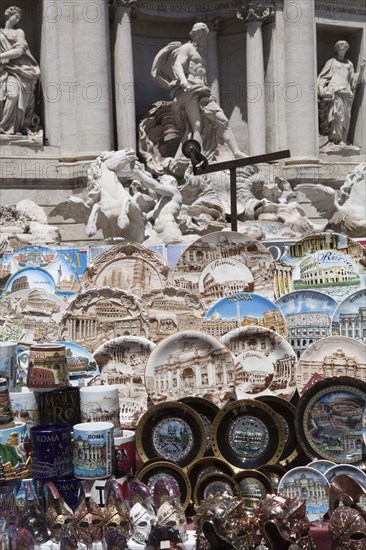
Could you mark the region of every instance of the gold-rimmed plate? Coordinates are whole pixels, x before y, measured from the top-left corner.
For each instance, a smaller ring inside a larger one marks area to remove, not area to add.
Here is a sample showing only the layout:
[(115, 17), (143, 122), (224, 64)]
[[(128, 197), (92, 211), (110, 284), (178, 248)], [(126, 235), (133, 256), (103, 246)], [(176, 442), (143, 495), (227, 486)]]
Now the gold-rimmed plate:
[(202, 477), (198, 482), (193, 493), (193, 501), (195, 506), (199, 506), (202, 501), (212, 496), (223, 494), (240, 497), (240, 488), (237, 482), (230, 476), (225, 473), (215, 473), (210, 473)]

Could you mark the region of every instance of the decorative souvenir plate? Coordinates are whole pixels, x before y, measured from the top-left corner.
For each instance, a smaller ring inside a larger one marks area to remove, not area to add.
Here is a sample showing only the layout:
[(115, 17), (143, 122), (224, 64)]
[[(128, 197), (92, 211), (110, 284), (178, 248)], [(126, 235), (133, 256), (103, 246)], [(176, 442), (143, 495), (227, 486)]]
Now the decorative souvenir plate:
[(170, 335), (180, 331), (193, 330), (201, 330), (202, 325), (206, 310), (205, 304), (192, 293), (184, 289), (172, 286), (166, 288), (154, 290), (144, 296), (144, 303), (148, 311), (150, 327), (150, 340), (157, 342)]
[(364, 316), (366, 309), (366, 289), (362, 289), (345, 298), (338, 306), (333, 315), (331, 327), (332, 335), (337, 336), (337, 335), (351, 337), (361, 341), (366, 342), (366, 332), (364, 322)]
[(239, 484), (230, 476), (223, 473), (216, 473), (207, 474), (199, 479), (193, 493), (193, 501), (195, 506), (199, 506), (201, 502), (207, 500), (210, 496), (221, 495), (226, 495), (238, 497), (240, 496), (240, 491)]
[(246, 507), (252, 510), (258, 507), (259, 503), (265, 498), (266, 494), (273, 494), (273, 488), (269, 479), (264, 473), (257, 470), (247, 469), (249, 470), (242, 471), (235, 474), (233, 479), (238, 483), (240, 489), (241, 499), (243, 500)]
[(145, 374), (145, 384), (149, 395), (154, 404), (167, 400), (177, 400), (187, 396), (204, 397), (221, 407), (233, 394), (235, 382), (235, 365), (232, 355), (226, 347), (213, 337), (197, 331), (188, 331), (172, 335), (161, 341), (151, 353), (146, 365)]
[(277, 464), (269, 464), (258, 467), (258, 471), (264, 473), (269, 480), (272, 486), (274, 492), (277, 493), (278, 485), (280, 480), (286, 472), (285, 468)]
[(230, 465), (223, 460), (216, 457), (204, 457), (195, 461), (190, 467), (188, 471), (188, 476), (192, 487), (196, 487), (199, 480), (204, 476), (208, 474), (217, 473), (222, 473), (227, 475), (233, 478), (234, 472)]
[(91, 265), (85, 272), (81, 280), (82, 289), (108, 287), (118, 288), (131, 293), (138, 297), (141, 297), (146, 294), (157, 288), (163, 288), (171, 282), (171, 273), (166, 263), (163, 259), (161, 255), (140, 244), (132, 243), (114, 245), (106, 251), (94, 258)]
[(146, 362), (155, 345), (153, 342), (143, 337), (133, 336), (124, 336), (107, 341), (103, 344), (94, 352), (93, 356), (101, 371), (101, 382), (104, 384), (118, 384), (120, 415), (120, 424), (122, 428), (135, 429), (142, 415), (147, 409), (148, 397), (144, 382), (144, 371)]
[(207, 234), (193, 242), (181, 255), (175, 267), (173, 274), (174, 284), (190, 291), (200, 297), (207, 305), (211, 305), (221, 298), (237, 292), (251, 292), (255, 289), (256, 293), (273, 299), (273, 279), (275, 267), (275, 263), (272, 256), (263, 244), (250, 237), (238, 232), (223, 231)]
[(59, 341), (58, 344), (66, 345), (67, 360), (69, 375), (70, 379), (75, 379), (98, 376), (100, 372), (96, 361), (90, 352), (80, 345), (73, 342)]
[(134, 296), (118, 289), (106, 288), (91, 289), (82, 293), (71, 302), (62, 318), (60, 326), (59, 339), (79, 343), (93, 353), (101, 344), (115, 338), (126, 335), (148, 337), (148, 322), (146, 312), (141, 301)]
[(279, 416), (266, 404), (253, 400), (239, 400), (227, 404), (216, 416), (211, 429), (211, 441), (214, 454), (227, 462), (237, 470), (244, 469), (254, 469), (261, 465), (268, 463), (276, 463), (282, 454), (285, 443), (285, 432)]
[(190, 502), (191, 498), (191, 486), (190, 481), (186, 473), (176, 464), (167, 460), (160, 460), (154, 459), (143, 464), (138, 470), (135, 475), (135, 479), (145, 484), (148, 488), (151, 494), (154, 495), (154, 487), (158, 480), (165, 480), (172, 484), (180, 495), (180, 501), (183, 509), (185, 510)]
[(20, 332), (21, 336), (17, 338), (22, 344), (43, 343), (55, 342), (58, 338), (59, 325), (67, 306), (60, 298), (53, 294), (43, 290), (35, 289), (30, 289), (26, 290), (21, 290), (0, 298), (0, 323), (5, 325), (11, 323), (14, 332)]
[(295, 424), (299, 444), (310, 458), (320, 458), (337, 463), (356, 463), (362, 460), (362, 419), (366, 402), (366, 383), (347, 376), (341, 376), (326, 379), (318, 382), (303, 394), (296, 407)]
[(287, 328), (284, 316), (276, 305), (268, 299), (253, 293), (239, 293), (223, 298), (217, 301), (208, 311), (202, 326), (202, 331), (206, 333), (219, 338), (230, 331), (252, 325), (261, 326), (275, 331), (285, 338), (287, 334)]
[(285, 317), (288, 331), (287, 339), (299, 359), (302, 352), (311, 344), (315, 341), (331, 335), (331, 322), (332, 316), (338, 304), (338, 302), (326, 294), (311, 290), (304, 290), (291, 292), (283, 296), (275, 302)]
[(267, 328), (255, 326), (248, 326), (228, 332), (220, 339), (235, 356), (236, 368), (236, 382), (235, 386), (237, 399), (252, 398), (263, 395), (274, 395), (290, 401), (296, 389), (295, 378), (297, 362), (295, 354), (289, 343), (279, 334)]
[(199, 415), (192, 408), (185, 404), (172, 401), (167, 401), (154, 406), (142, 416), (136, 430), (136, 447), (141, 459), (145, 461), (153, 458), (161, 458), (172, 461), (182, 467), (188, 467), (196, 460), (203, 456), (206, 444), (205, 428)]
[(258, 400), (270, 406), (279, 416), (284, 428), (285, 434), (285, 446), (282, 454), (279, 460), (279, 463), (284, 466), (290, 464), (298, 455), (298, 447), (295, 429), (295, 406), (283, 399), (273, 396), (263, 396), (255, 398)]
[(294, 468), (286, 473), (281, 479), (278, 486), (277, 493), (289, 498), (294, 498), (300, 500), (306, 500), (306, 513), (310, 522), (321, 520), (328, 510), (328, 494), (329, 484), (325, 476), (319, 472), (306, 466)]
[(310, 467), (318, 471), (323, 474), (327, 474), (325, 473), (331, 468), (336, 465), (334, 462), (326, 460), (320, 460), (316, 459), (307, 464), (307, 467)]
[(55, 294), (56, 285), (51, 275), (46, 271), (40, 268), (33, 268), (29, 267), (20, 270), (10, 277), (5, 288), (4, 293), (6, 295), (22, 290), (37, 289)]
[(324, 474), (329, 483), (330, 484), (336, 476), (341, 475), (346, 475), (352, 477), (362, 485), (362, 487), (366, 489), (366, 477), (365, 473), (356, 466), (349, 464), (338, 464), (328, 469)]
[(296, 379), (297, 388), (300, 395), (308, 389), (316, 382), (334, 376), (353, 376), (355, 379), (366, 380), (366, 345), (361, 342), (348, 337), (336, 336), (331, 336), (315, 342), (308, 347), (301, 356), (297, 366)]
[(328, 294), (340, 303), (347, 295), (366, 287), (366, 264), (365, 259), (366, 249), (356, 241), (348, 238), (348, 236), (330, 232), (312, 234), (303, 238), (289, 246), (276, 265), (275, 284), (275, 297), (279, 298), (292, 290), (317, 290)]
[(220, 409), (217, 405), (207, 399), (202, 398), (198, 397), (184, 397), (179, 400), (180, 402), (185, 403), (192, 407), (200, 416), (204, 424), (207, 437), (206, 448), (205, 454), (212, 454), (211, 449), (211, 441), (210, 437), (211, 427), (213, 421)]

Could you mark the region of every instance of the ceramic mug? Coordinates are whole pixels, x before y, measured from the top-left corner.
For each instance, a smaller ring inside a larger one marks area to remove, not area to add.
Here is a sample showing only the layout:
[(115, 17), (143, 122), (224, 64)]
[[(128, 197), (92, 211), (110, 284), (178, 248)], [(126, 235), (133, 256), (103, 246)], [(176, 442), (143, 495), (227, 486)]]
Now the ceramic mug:
[(14, 426), (9, 427), (1, 429), (1, 424), (0, 427), (0, 443), (6, 445), (18, 446), (22, 441), (25, 435), (26, 431), (26, 424), (23, 422), (14, 422)]
[(13, 412), (14, 416), (14, 419), (20, 422), (25, 422), (28, 430), (33, 426), (40, 424), (39, 415), (39, 408), (37, 402), (36, 397), (34, 392), (25, 387), (22, 387), (20, 392), (9, 392)]
[(113, 448), (114, 426), (112, 422), (88, 422), (75, 425), (73, 430), (74, 436), (74, 476), (81, 479), (101, 479), (109, 477), (113, 474)]
[(8, 386), (8, 381), (4, 378), (0, 378), (0, 426), (7, 427), (12, 423), (14, 417), (12, 409)]
[(81, 421), (80, 414), (80, 402), (79, 387), (69, 387), (42, 393), (40, 394), (40, 411), (43, 423), (61, 422), (69, 424), (73, 426)]
[(67, 361), (66, 346), (61, 344), (34, 344), (30, 346), (29, 355), (29, 360), (27, 374), (27, 387), (36, 391), (49, 391), (60, 388), (69, 386), (69, 378)]
[(5, 378), (8, 383), (8, 387), (10, 391), (14, 390), (16, 386), (16, 374), (17, 352), (16, 354), (17, 347), (15, 343), (7, 342), (0, 342), (0, 377)]
[(125, 477), (129, 478), (133, 476), (135, 472), (136, 462), (135, 436), (135, 432), (131, 430), (123, 430), (121, 436), (114, 438), (114, 448), (115, 470), (115, 474), (117, 478), (121, 478)]
[(73, 470), (71, 437), (72, 433), (72, 426), (62, 423), (51, 423), (34, 426), (29, 430), (30, 436), (32, 463), (32, 471), (34, 479), (45, 480), (51, 480), (55, 478), (72, 476)]
[(95, 386), (82, 387), (80, 390), (80, 398), (81, 422), (112, 422), (115, 429), (115, 435), (117, 435), (120, 430), (119, 417), (119, 408), (118, 385), (99, 385)]

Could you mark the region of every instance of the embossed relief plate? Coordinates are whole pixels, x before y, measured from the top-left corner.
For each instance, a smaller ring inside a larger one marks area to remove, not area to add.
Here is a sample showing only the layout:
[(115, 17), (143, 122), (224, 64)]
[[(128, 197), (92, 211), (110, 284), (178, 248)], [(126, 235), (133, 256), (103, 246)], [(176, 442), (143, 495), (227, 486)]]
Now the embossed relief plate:
[(206, 450), (205, 454), (208, 455), (212, 454), (211, 446), (211, 442), (210, 435), (212, 423), (220, 409), (217, 405), (207, 399), (202, 398), (198, 397), (188, 397), (190, 396), (179, 399), (180, 402), (185, 403), (192, 407), (200, 416), (204, 424), (206, 432), (207, 437), (206, 446)]
[(344, 336), (351, 337), (366, 343), (366, 332), (364, 327), (363, 329), (363, 314), (366, 310), (366, 289), (362, 289), (346, 297), (338, 306), (333, 315), (331, 327), (333, 336)]
[(276, 463), (282, 454), (285, 443), (285, 432), (278, 414), (274, 412), (272, 408), (265, 404), (254, 400), (239, 400), (227, 404), (218, 414), (213, 423), (211, 431), (211, 442), (214, 455), (228, 462), (236, 471), (244, 469), (254, 469), (263, 464)]
[(229, 475), (223, 473), (219, 473), (210, 473), (199, 479), (193, 493), (193, 501), (195, 506), (199, 506), (201, 502), (212, 496), (225, 494), (234, 497), (240, 497), (240, 488), (238, 483)]
[(213, 337), (197, 331), (188, 331), (174, 334), (159, 342), (148, 358), (145, 371), (145, 384), (149, 395), (154, 404), (167, 400), (176, 400), (186, 397), (202, 397), (211, 401), (219, 407), (228, 401), (234, 392), (235, 382), (235, 366), (233, 357), (228, 349), (223, 344)]
[(234, 293), (243, 292), (255, 292), (273, 300), (273, 279), (275, 267), (275, 263), (271, 254), (263, 244), (250, 237), (237, 232), (224, 231), (211, 233), (196, 240), (183, 251), (173, 271), (174, 284), (189, 290), (198, 296), (209, 306), (221, 298)]
[(280, 465), (285, 466), (291, 463), (297, 457), (299, 452), (295, 428), (295, 406), (283, 399), (273, 396), (263, 396), (256, 398), (256, 399), (270, 406), (279, 416), (284, 428), (285, 434), (285, 446), (279, 461)]
[(350, 376), (356, 379), (366, 381), (366, 345), (363, 343), (352, 338), (339, 336), (331, 336), (319, 340), (310, 345), (303, 353), (298, 361), (296, 373), (296, 383), (298, 391), (300, 395), (312, 386), (315, 382), (335, 376)]
[(148, 396), (144, 382), (144, 371), (146, 362), (150, 354), (155, 347), (154, 343), (146, 338), (137, 336), (123, 336), (109, 340), (101, 345), (93, 354), (95, 360), (99, 366), (101, 373), (100, 377), (102, 384), (114, 384), (118, 385), (119, 404), (120, 412), (120, 424), (122, 428), (131, 429), (135, 429), (142, 415), (147, 410), (148, 402)]
[(172, 286), (160, 289), (155, 289), (144, 296), (144, 302), (148, 312), (150, 327), (150, 340), (157, 342), (172, 334), (188, 330), (201, 330), (202, 325), (206, 311), (206, 307), (202, 301), (194, 294), (184, 289)]
[(164, 287), (171, 283), (172, 275), (168, 266), (160, 254), (140, 244), (131, 243), (112, 246), (106, 251), (98, 255), (92, 260), (92, 264), (85, 272), (81, 280), (82, 289), (108, 287), (118, 288), (131, 293), (139, 298), (155, 289)]
[(142, 416), (136, 430), (136, 448), (143, 462), (155, 458), (161, 458), (172, 461), (182, 467), (188, 467), (196, 460), (202, 457), (205, 450), (206, 438), (204, 425), (199, 415), (192, 408), (185, 404), (172, 401), (167, 401), (154, 406)]
[(147, 315), (142, 302), (134, 296), (121, 290), (109, 288), (92, 289), (85, 291), (71, 302), (63, 316), (60, 324), (59, 339), (63, 341), (71, 341), (81, 344), (92, 353), (102, 344), (107, 341), (121, 336), (140, 336), (148, 338), (149, 332)]
[(36, 289), (30, 289), (26, 290), (21, 290), (0, 298), (0, 322), (4, 325), (11, 325), (15, 332), (22, 334), (21, 339), (21, 344), (44, 343), (55, 342), (58, 338), (59, 326), (63, 315), (67, 307), (63, 300), (51, 293), (44, 290)]
[(281, 479), (278, 486), (277, 493), (289, 498), (295, 498), (299, 500), (306, 500), (306, 511), (309, 521), (313, 522), (321, 519), (328, 510), (328, 495), (329, 483), (325, 476), (319, 472), (309, 467), (297, 467), (286, 473)]
[(191, 486), (190, 481), (186, 473), (178, 465), (173, 462), (166, 460), (153, 459), (146, 462), (139, 468), (135, 475), (135, 479), (145, 484), (153, 496), (154, 492), (154, 487), (158, 480), (167, 480), (179, 491), (181, 504), (184, 510), (188, 507), (191, 499)]
[(365, 260), (366, 250), (361, 244), (345, 235), (326, 231), (328, 232), (309, 235), (297, 241), (289, 246), (276, 265), (275, 282), (275, 297), (278, 298), (294, 290), (315, 290), (323, 292), (340, 302), (351, 293), (366, 287), (366, 264)]
[(310, 458), (319, 458), (332, 461), (337, 464), (342, 463), (359, 463), (362, 459), (363, 452), (362, 429), (362, 419), (366, 402), (366, 383), (347, 376), (339, 376), (320, 381), (315, 384), (301, 396), (296, 408), (295, 425), (299, 444)]
[(202, 331), (213, 336), (220, 338), (230, 331), (253, 325), (265, 327), (275, 331), (285, 338), (287, 335), (287, 327), (285, 318), (278, 307), (271, 301), (257, 294), (251, 293), (238, 293), (218, 300), (208, 311), (202, 326)]
[(290, 401), (296, 389), (295, 378), (297, 362), (296, 356), (290, 344), (279, 334), (267, 328), (255, 326), (246, 326), (229, 332), (220, 339), (235, 356), (236, 366), (236, 395), (238, 399), (253, 398), (263, 395), (273, 395)]

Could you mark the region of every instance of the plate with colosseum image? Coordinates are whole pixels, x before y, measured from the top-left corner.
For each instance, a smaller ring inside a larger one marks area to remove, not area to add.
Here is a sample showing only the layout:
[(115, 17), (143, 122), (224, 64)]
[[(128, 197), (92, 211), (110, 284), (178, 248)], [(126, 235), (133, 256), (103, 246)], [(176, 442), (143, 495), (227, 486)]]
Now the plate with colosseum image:
[(277, 490), (277, 494), (290, 498), (294, 498), (300, 500), (306, 499), (306, 514), (310, 522), (320, 521), (328, 510), (328, 500), (329, 482), (323, 474), (309, 467), (301, 466), (292, 469), (283, 476), (280, 481)]
[(218, 300), (208, 311), (202, 325), (202, 331), (215, 337), (220, 338), (225, 334), (233, 330), (252, 325), (259, 326), (273, 330), (285, 338), (287, 335), (287, 327), (284, 315), (275, 303), (262, 296), (252, 293), (239, 293)]
[(29, 289), (27, 290), (20, 290), (0, 298), (0, 324), (5, 325), (11, 323), (12, 327), (14, 333), (18, 333), (21, 343), (25, 344), (55, 342), (58, 338), (59, 325), (67, 306), (61, 299), (54, 294), (45, 290), (37, 289)]
[(151, 400), (155, 404), (168, 400), (177, 400), (188, 396), (201, 397), (209, 400), (221, 407), (232, 397), (235, 387), (235, 364), (233, 356), (226, 346), (213, 337), (198, 331), (187, 331), (174, 334), (159, 342), (148, 358), (145, 370), (145, 385)]
[(148, 404), (148, 396), (144, 382), (144, 372), (146, 363), (152, 351), (155, 347), (155, 343), (143, 337), (133, 336), (126, 336), (112, 339), (103, 344), (94, 352), (93, 356), (99, 367), (101, 372), (100, 377), (102, 384), (112, 384), (117, 385), (118, 390), (120, 413), (120, 422), (121, 428), (130, 429), (135, 429), (142, 415), (146, 412)]
[(92, 353), (102, 344), (107, 341), (121, 336), (137, 336), (148, 337), (148, 317), (142, 302), (135, 296), (122, 290), (109, 288), (89, 289), (82, 293), (70, 303), (61, 320), (58, 339), (62, 341), (70, 341), (80, 344)]
[(333, 336), (339, 336), (338, 335), (351, 337), (366, 343), (366, 289), (362, 289), (352, 294), (343, 300), (338, 306), (333, 315), (331, 327)]
[(304, 350), (315, 341), (331, 335), (331, 322), (333, 314), (338, 304), (338, 302), (323, 292), (319, 292), (311, 290), (303, 290), (301, 291), (294, 291), (287, 294), (276, 300), (276, 304), (284, 315), (286, 320), (288, 332), (287, 338), (289, 342), (296, 354), (299, 359)]
[(171, 282), (172, 274), (167, 264), (160, 254), (140, 244), (133, 243), (115, 245), (93, 258), (91, 265), (86, 270), (81, 279), (81, 284), (83, 289), (106, 287), (118, 288), (131, 293), (140, 298), (154, 289), (163, 288)]
[(315, 383), (321, 380), (336, 376), (349, 376), (359, 380), (366, 381), (366, 345), (359, 341), (349, 337), (337, 336), (330, 336), (319, 340), (310, 345), (303, 353), (298, 361), (296, 373), (296, 385), (300, 395), (306, 391)]
[(289, 246), (276, 265), (276, 271), (274, 279), (275, 297), (278, 298), (294, 290), (315, 290), (323, 292), (340, 302), (350, 294), (366, 287), (366, 248), (356, 241), (342, 234), (327, 232), (307, 236)]
[(236, 293), (253, 291), (272, 300), (274, 296), (273, 289), (273, 280), (275, 268), (275, 263), (271, 254), (263, 244), (253, 238), (237, 232), (224, 231), (222, 232), (214, 232), (197, 239), (184, 250), (178, 260), (173, 273), (174, 284), (190, 291), (200, 297), (209, 307), (220, 298)]
[(206, 310), (205, 304), (195, 295), (189, 291), (173, 286), (169, 286), (163, 289), (156, 289), (152, 291), (144, 296), (144, 303), (148, 311), (148, 315), (150, 328), (150, 339), (156, 343), (171, 334), (188, 330), (201, 330), (202, 325)]
[(265, 395), (271, 395), (290, 400), (296, 390), (295, 378), (297, 362), (296, 356), (291, 346), (281, 335), (270, 329), (257, 326), (247, 326), (232, 330), (222, 337), (221, 341), (231, 352), (235, 356), (236, 370), (235, 392), (238, 399), (244, 399), (253, 398)]

